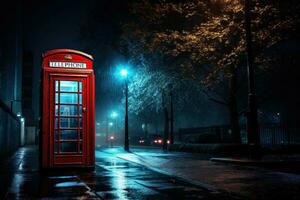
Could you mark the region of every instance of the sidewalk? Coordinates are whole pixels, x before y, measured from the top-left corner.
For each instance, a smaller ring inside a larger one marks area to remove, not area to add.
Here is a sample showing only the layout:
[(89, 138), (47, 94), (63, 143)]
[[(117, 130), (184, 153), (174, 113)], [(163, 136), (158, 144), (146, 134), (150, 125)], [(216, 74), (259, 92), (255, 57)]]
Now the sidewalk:
[[(224, 191), (244, 197), (247, 199), (262, 199), (266, 200), (270, 199), (284, 199), (288, 197), (295, 200), (300, 198), (300, 172), (299, 168), (295, 169), (285, 168), (284, 170), (278, 169), (271, 169), (253, 166), (254, 165), (242, 165), (231, 162), (214, 162), (211, 160), (217, 159), (207, 155), (190, 153), (176, 152), (164, 152), (159, 149), (154, 150), (148, 149), (137, 149), (131, 148), (132, 153), (125, 152), (120, 148), (114, 148), (112, 149), (105, 149), (101, 150), (111, 154), (112, 150), (116, 156), (125, 160), (139, 164), (156, 171), (181, 179), (211, 190), (217, 191), (219, 190)], [(271, 157), (262, 162), (271, 162), (283, 163), (280, 159), (277, 160)], [(218, 161), (229, 161), (229, 160), (241, 163), (243, 162), (250, 163), (242, 159), (238, 160), (231, 159), (223, 160), (220, 157)]]
[(74, 171), (67, 171), (43, 173), (39, 172), (39, 161), (38, 159), (39, 155), (37, 146), (28, 146), (21, 148), (13, 155), (5, 161), (1, 160), (0, 167), (0, 181), (1, 185), (0, 190), (0, 199), (5, 199), (9, 200), (16, 199), (56, 199), (100, 199), (94, 192), (94, 185), (90, 184), (92, 179), (90, 172), (81, 172), (80, 174)]

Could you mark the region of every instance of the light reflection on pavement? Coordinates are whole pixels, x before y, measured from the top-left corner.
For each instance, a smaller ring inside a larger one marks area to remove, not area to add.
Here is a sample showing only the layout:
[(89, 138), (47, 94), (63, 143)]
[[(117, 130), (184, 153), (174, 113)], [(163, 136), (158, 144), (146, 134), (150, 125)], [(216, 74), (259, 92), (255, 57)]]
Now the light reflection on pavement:
[(119, 157), (126, 156), (132, 157), (132, 154), (128, 153), (116, 148), (106, 149), (102, 151), (96, 151), (96, 163), (97, 167), (96, 170), (98, 175), (102, 172), (102, 176), (107, 177), (107, 182), (98, 183), (95, 185), (99, 185), (103, 184), (103, 190), (98, 192), (98, 186), (95, 193), (105, 199), (223, 199), (237, 199), (237, 197), (229, 194), (199, 186), (189, 183), (174, 177), (159, 173), (139, 164), (133, 163)]

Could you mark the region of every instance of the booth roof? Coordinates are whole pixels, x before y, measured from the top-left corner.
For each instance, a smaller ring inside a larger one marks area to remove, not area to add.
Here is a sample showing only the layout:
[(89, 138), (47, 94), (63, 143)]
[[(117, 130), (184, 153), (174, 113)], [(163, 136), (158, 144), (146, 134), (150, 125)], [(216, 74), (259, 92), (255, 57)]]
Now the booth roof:
[(92, 60), (93, 60), (93, 57), (92, 56), (88, 54), (77, 50), (67, 49), (53, 49), (55, 50), (50, 50), (46, 52), (42, 55), (43, 58), (49, 56), (53, 54), (64, 53), (69, 53), (78, 54), (88, 58)]

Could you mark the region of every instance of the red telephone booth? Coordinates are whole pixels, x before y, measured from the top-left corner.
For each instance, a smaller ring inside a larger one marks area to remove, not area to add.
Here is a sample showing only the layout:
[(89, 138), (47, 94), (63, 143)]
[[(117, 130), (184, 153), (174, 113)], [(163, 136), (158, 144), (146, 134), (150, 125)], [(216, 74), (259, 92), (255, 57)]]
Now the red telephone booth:
[(41, 87), (42, 99), (42, 126), (41, 155), (42, 157), (41, 162), (43, 168), (76, 167), (94, 167), (95, 157), (94, 137), (95, 131), (94, 119), (95, 103), (94, 73), (92, 68), (93, 64), (93, 57), (85, 53), (79, 51), (66, 49), (55, 49), (47, 52), (43, 54), (42, 71), (42, 83)]

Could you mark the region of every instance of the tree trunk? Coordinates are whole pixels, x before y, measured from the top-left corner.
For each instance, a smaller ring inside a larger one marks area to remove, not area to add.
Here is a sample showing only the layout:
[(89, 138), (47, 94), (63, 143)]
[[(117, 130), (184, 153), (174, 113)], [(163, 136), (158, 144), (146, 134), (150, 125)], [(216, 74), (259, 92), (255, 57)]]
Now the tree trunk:
[(237, 98), (236, 100), (237, 94), (237, 70), (233, 67), (231, 67), (230, 72), (231, 72), (231, 76), (229, 79), (229, 99), (228, 97), (229, 102), (228, 106), (230, 117), (230, 121), (231, 133), (233, 137), (233, 142), (236, 143), (241, 143), (240, 129), (239, 122), (239, 117), (237, 105)]
[(170, 134), (169, 138), (170, 144), (173, 144), (174, 142), (174, 119), (173, 104), (173, 95), (171, 90), (170, 95)]
[(169, 134), (169, 119), (167, 107), (165, 107), (164, 110), (165, 121), (164, 124), (164, 130), (163, 145), (163, 149), (166, 150), (167, 150), (167, 142)]

